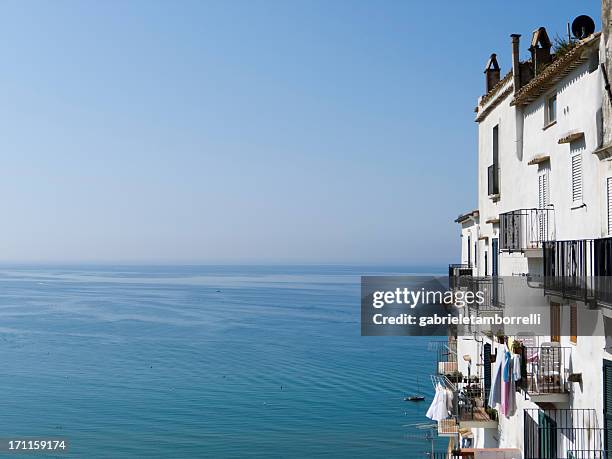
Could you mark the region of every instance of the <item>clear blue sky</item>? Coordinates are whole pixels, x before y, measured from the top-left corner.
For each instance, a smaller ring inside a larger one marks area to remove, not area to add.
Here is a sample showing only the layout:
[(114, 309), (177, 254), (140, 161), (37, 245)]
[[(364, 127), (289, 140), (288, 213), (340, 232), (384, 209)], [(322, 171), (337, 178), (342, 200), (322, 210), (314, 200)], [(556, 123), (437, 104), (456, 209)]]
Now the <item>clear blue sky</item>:
[(483, 69), (490, 52), (497, 52), (504, 74), (510, 63), (510, 33), (522, 33), (524, 55), (531, 31), (543, 24), (551, 36), (565, 31), (565, 23), (580, 13), (593, 15), (600, 29), (599, 1), (329, 1), (148, 1), (87, 1), (3, 2), (0, 11), (0, 149), (0, 262), (277, 263), (289, 262), (439, 264), (458, 260), (458, 230), (453, 218), (476, 205), (476, 130), (473, 109), (484, 86)]

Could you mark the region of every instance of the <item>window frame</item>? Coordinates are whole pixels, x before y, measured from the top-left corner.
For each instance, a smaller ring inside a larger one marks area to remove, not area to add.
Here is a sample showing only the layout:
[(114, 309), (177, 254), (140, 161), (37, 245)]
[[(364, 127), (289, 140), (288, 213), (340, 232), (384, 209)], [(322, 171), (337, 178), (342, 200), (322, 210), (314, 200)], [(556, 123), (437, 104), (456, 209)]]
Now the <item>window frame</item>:
[[(545, 99), (544, 112), (544, 129), (556, 123), (557, 121), (557, 114), (558, 96), (557, 92), (549, 94)], [(550, 106), (552, 101), (554, 101), (554, 116), (555, 117), (551, 118), (551, 113)]]

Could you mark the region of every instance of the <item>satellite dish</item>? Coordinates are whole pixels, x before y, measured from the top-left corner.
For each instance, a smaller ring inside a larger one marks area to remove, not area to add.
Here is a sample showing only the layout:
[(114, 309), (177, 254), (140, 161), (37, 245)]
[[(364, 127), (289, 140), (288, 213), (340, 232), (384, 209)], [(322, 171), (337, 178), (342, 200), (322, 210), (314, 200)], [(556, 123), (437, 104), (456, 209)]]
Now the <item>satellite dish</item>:
[(573, 20), (571, 27), (571, 31), (575, 38), (579, 39), (583, 39), (589, 36), (594, 33), (595, 29), (595, 24), (592, 18), (586, 15), (580, 15)]

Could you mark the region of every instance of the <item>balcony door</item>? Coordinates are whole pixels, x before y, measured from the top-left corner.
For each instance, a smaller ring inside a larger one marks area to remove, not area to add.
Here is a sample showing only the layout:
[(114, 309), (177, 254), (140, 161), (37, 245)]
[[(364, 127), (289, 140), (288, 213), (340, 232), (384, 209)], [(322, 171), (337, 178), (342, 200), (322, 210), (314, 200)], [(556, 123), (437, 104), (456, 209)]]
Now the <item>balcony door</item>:
[(489, 405), (488, 403), (490, 391), (491, 385), (491, 344), (487, 343), (483, 345), (483, 352), (484, 374), (484, 402), (488, 407)]
[(499, 247), (498, 238), (493, 238), (492, 241), (492, 247), (491, 251), (492, 261), (492, 276), (498, 276), (498, 265)]
[(538, 436), (539, 440), (538, 445), (540, 459), (555, 459), (559, 457), (557, 454), (557, 425), (555, 421), (543, 411), (539, 411), (538, 428)]
[(469, 268), (473, 267), (472, 266), (471, 246), (471, 238), (469, 235), (467, 238), (467, 263)]
[(612, 361), (608, 360), (604, 360), (603, 371), (604, 401), (603, 399), (604, 415), (604, 428), (605, 432), (604, 443), (604, 450), (609, 452), (612, 447)]

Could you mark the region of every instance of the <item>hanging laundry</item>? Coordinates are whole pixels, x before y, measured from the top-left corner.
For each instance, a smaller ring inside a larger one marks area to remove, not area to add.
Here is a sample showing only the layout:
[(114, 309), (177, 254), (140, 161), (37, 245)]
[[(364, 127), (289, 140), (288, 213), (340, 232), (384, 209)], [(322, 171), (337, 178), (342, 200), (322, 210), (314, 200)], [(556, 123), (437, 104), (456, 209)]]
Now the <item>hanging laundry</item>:
[(509, 383), (511, 379), (511, 371), (512, 373), (511, 364), (511, 357), (512, 355), (506, 345), (506, 347), (504, 351), (503, 362), (504, 360), (503, 372), (503, 381)]
[(449, 389), (447, 387), (446, 392), (446, 401), (447, 413), (451, 414), (453, 411), (453, 398), (454, 400), (453, 392)]
[(497, 404), (501, 403), (501, 377), (503, 362), (504, 359), (500, 356), (496, 360), (495, 365), (493, 369), (491, 380), (491, 385), (488, 403), (489, 407), (495, 408)]
[(436, 392), (433, 400), (426, 414), (427, 417), (435, 421), (439, 421), (448, 418), (447, 398), (447, 390), (439, 384), (436, 387)]
[(513, 375), (512, 374), (511, 354), (508, 349), (507, 345), (504, 350), (503, 360), (503, 364), (501, 390), (501, 411), (503, 415), (507, 416), (510, 410), (511, 404), (511, 384)]
[(515, 382), (521, 380), (522, 377), (521, 372), (522, 365), (521, 362), (521, 355), (519, 354), (513, 354), (512, 358), (513, 378)]

